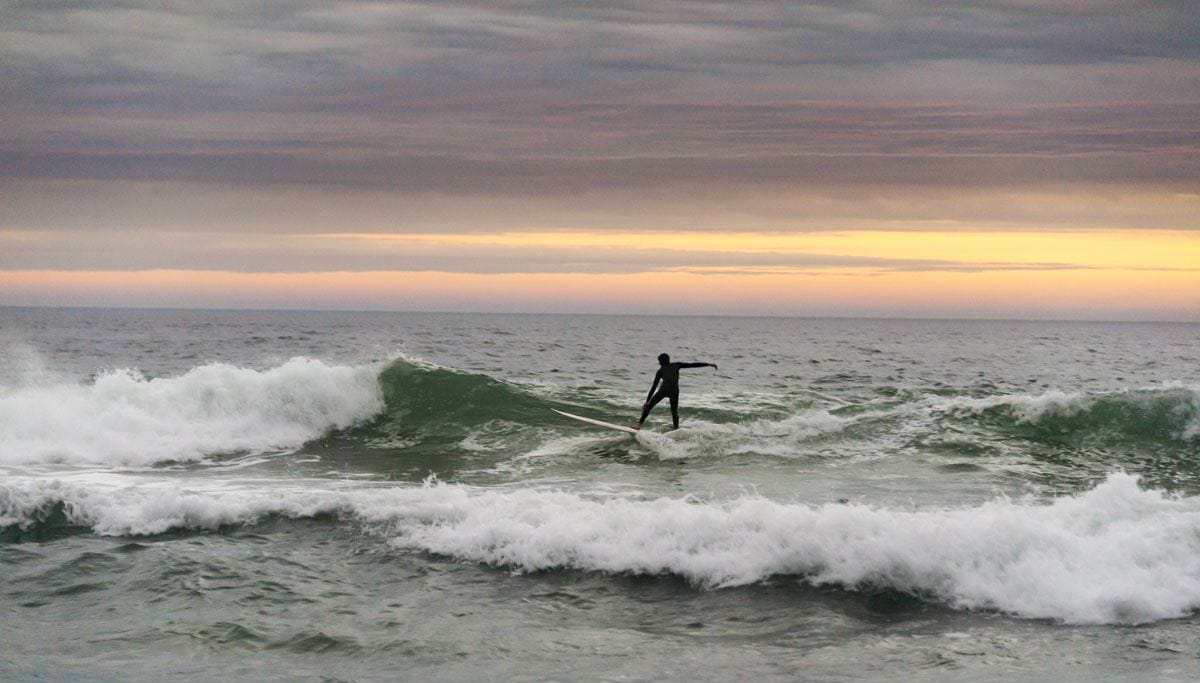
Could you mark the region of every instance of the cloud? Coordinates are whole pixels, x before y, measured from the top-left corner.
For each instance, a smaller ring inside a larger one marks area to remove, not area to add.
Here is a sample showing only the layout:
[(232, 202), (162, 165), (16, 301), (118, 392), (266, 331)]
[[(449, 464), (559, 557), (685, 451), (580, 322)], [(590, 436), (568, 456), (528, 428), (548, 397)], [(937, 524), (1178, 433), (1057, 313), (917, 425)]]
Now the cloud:
[[(195, 194), (233, 196), (238, 188), (276, 195), (307, 194), (329, 200), (352, 194), (388, 193), (401, 198), (458, 197), (474, 206), (494, 201), (515, 213), (505, 221), (545, 221), (544, 203), (585, 203), (593, 213), (550, 212), (592, 224), (643, 220), (635, 207), (671, 205), (671, 213), (644, 218), (683, 226), (687, 197), (703, 207), (690, 221), (703, 224), (719, 195), (810, 198), (848, 187), (866, 206), (900, 192), (943, 205), (940, 194), (1050, 190), (1066, 197), (1096, 190), (1101, 200), (1134, 187), (1165, 194), (1193, 189), (1200, 175), (1200, 34), (1191, 3), (1182, 1), (1065, 3), (1037, 0), (770, 3), (766, 2), (360, 2), (218, 3), (187, 0), (53, 1), (0, 5), (0, 183), (13, 205), (35, 201), (11, 189), (41, 182), (37, 197), (64, 181), (110, 183), (113, 188), (153, 184), (191, 185)], [(760, 209), (734, 201), (744, 229), (782, 224), (774, 198)], [(155, 213), (179, 214), (146, 196), (111, 223), (139, 224)], [(796, 201), (785, 226), (819, 227), (826, 217), (843, 225), (847, 214), (812, 214)], [(1172, 215), (1166, 225), (1122, 212), (1093, 219), (1104, 226), (1118, 219), (1152, 227), (1200, 227)], [(80, 197), (65, 194), (57, 220), (45, 209), (38, 216), (70, 223), (87, 211)], [(963, 213), (928, 208), (919, 219), (957, 220)], [(1039, 213), (1042, 225), (1075, 221), (1081, 210), (1061, 217)], [(257, 212), (258, 199), (242, 195), (242, 214)], [(10, 208), (0, 227), (17, 228)], [(453, 213), (453, 201), (426, 201)], [(424, 211), (422, 230), (439, 222)]]
[(1200, 30), (1186, 2), (897, 2), (532, 2), (491, 4), (471, 2), (222, 3), (169, 1), (7, 3), (0, 12), (0, 176), (305, 184), (416, 192), (554, 194), (596, 189), (706, 182), (899, 184), (1190, 183), (1196, 179), (1200, 142)]
[(568, 158), (483, 159), (442, 156), (364, 154), (353, 157), (260, 152), (144, 153), (14, 152), (0, 152), (0, 177), (19, 178), (210, 182), (267, 186), (288, 184), (412, 193), (437, 193), (467, 195), (560, 196), (588, 192), (680, 187), (698, 190), (709, 187), (834, 185), (934, 187), (1028, 187), (1049, 184), (1147, 184), (1189, 186), (1200, 174), (1200, 155), (1185, 151), (1165, 151), (1154, 154), (1114, 153), (1055, 155), (1050, 153), (1001, 155), (897, 153), (728, 158), (718, 157)]
[(1146, 57), (1194, 59), (1200, 52), (1197, 29), (1188, 2), (989, 2), (965, 4), (935, 0), (883, 3), (862, 1), (801, 3), (652, 1), (629, 3), (561, 2), (483, 3), (473, 2), (220, 3), (155, 1), (107, 3), (11, 3), (6, 9), (10, 52), (35, 55), (50, 63), (62, 48), (38, 50), (20, 37), (58, 37), (68, 37), (85, 53), (108, 56), (112, 69), (195, 75), (214, 81), (247, 75), (222, 73), (212, 66), (301, 64), (316, 54), (371, 76), (402, 68), (429, 73), (495, 74), (514, 64), (535, 68), (523, 74), (547, 84), (584, 66), (621, 72), (628, 68), (717, 73), (728, 69), (793, 67), (817, 64), (855, 65), (950, 59), (987, 60), (1033, 64), (1120, 62)]
[(252, 233), (266, 235), (343, 232), (392, 234), (421, 233), (474, 233), (573, 230), (599, 232), (652, 230), (694, 234), (736, 231), (783, 233), (859, 230), (892, 231), (979, 231), (1200, 230), (1200, 193), (1193, 187), (1091, 185), (1015, 187), (880, 185), (795, 184), (770, 187), (749, 187), (732, 183), (666, 188), (659, 185), (536, 196), (514, 184), (514, 194), (460, 194), (286, 184), (0, 178), (0, 230), (117, 233)]
[[(1161, 90), (1173, 82), (1179, 96), (1196, 93), (1200, 32), (1187, 2), (993, 2), (965, 4), (933, 1), (792, 3), (647, 1), (631, 3), (557, 2), (488, 3), (466, 2), (224, 3), (157, 1), (108, 3), (64, 2), (8, 3), (0, 27), (0, 56), (6, 65), (5, 91), (46, 107), (126, 106), (152, 112), (274, 109), (385, 114), (398, 108), (456, 104), (625, 102), (766, 103), (804, 99), (875, 99), (891, 83), (893, 96), (913, 90), (935, 96), (995, 93), (1009, 99), (1075, 99), (1062, 88), (1086, 75), (1093, 100), (1137, 100), (1147, 76), (1144, 62), (1169, 73), (1153, 85)], [(1090, 77), (1099, 64), (1104, 78)]]

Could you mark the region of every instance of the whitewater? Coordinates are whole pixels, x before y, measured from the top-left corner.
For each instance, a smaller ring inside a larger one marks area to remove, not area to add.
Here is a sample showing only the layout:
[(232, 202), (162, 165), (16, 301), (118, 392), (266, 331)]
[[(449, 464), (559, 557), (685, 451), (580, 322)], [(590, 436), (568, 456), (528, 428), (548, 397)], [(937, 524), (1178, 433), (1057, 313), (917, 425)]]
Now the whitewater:
[[(0, 561), (3, 565), (0, 676), (128, 680), (223, 675), (237, 679), (692, 678), (1077, 678), (1192, 680), (1200, 671), (1194, 636), (1200, 605), (1200, 394), (1196, 325), (961, 321), (885, 321), (482, 315), (1, 309), (0, 323)], [(671, 433), (665, 404), (637, 437), (582, 426), (553, 414), (555, 408), (619, 422), (635, 419), (661, 350), (682, 360), (718, 361), (721, 372), (684, 371), (680, 430)]]

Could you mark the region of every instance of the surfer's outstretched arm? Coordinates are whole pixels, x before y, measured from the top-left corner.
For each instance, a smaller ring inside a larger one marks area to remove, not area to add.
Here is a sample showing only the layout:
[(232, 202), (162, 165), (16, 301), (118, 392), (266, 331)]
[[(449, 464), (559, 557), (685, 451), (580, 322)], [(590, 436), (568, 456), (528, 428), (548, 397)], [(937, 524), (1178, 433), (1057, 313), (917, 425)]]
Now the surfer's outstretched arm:
[(717, 364), (713, 363), (703, 362), (696, 362), (694, 363), (680, 363), (679, 366), (681, 368), (687, 368), (710, 367), (716, 369), (718, 368)]

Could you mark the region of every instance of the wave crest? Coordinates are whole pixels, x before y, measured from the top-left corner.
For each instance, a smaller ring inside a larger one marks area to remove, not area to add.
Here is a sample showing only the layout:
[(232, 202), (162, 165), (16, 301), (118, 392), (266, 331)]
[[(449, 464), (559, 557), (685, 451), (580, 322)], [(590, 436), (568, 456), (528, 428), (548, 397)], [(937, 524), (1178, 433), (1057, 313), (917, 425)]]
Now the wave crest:
[(262, 371), (215, 363), (198, 367), (178, 377), (146, 379), (130, 369), (102, 373), (90, 384), (62, 383), (6, 389), (0, 396), (0, 465), (54, 462), (86, 464), (147, 465), (167, 461), (194, 461), (217, 453), (295, 448), (329, 430), (348, 427), (381, 411), (383, 404), (375, 366), (337, 366), (306, 358), (294, 358), (279, 366)]
[(1025, 617), (1050, 618), (1071, 623), (1138, 623), (1184, 616), (1200, 604), (1200, 498), (1172, 500), (1155, 491), (1140, 490), (1135, 477), (1117, 473), (1092, 491), (1045, 505), (1000, 499), (972, 509), (905, 511), (840, 504), (811, 507), (749, 497), (719, 504), (699, 504), (682, 499), (592, 501), (567, 493), (522, 492), (473, 494), (460, 488), (435, 490), (437, 499), (417, 509), (394, 513), (394, 545), (530, 571), (563, 568), (650, 574), (672, 573), (709, 588), (757, 583), (775, 576), (798, 575), (815, 584), (892, 589), (937, 599), (958, 608), (997, 610)]
[(1177, 384), (1159, 388), (1090, 393), (1051, 391), (1038, 395), (1006, 395), (974, 399), (960, 398), (941, 401), (936, 408), (947, 413), (977, 417), (994, 426), (1016, 432), (1020, 435), (1057, 441), (1087, 439), (1118, 442), (1173, 442), (1193, 440), (1200, 435), (1200, 391)]
[(432, 483), (419, 487), (321, 489), (313, 482), (268, 488), (182, 489), (173, 484), (23, 480), (0, 485), (0, 526), (34, 526), (58, 508), (70, 523), (111, 535), (154, 534), (177, 528), (213, 529), (228, 524), (251, 524), (266, 516), (308, 517), (331, 512), (353, 517), (380, 531), (394, 547), (527, 571), (564, 569), (654, 575), (672, 573), (707, 589), (746, 585), (793, 575), (811, 583), (855, 589), (894, 589), (963, 609), (995, 610), (1027, 618), (1047, 618), (1075, 624), (1140, 623), (1185, 616), (1200, 607), (1200, 497), (1176, 498), (1139, 487), (1137, 477), (1114, 473), (1092, 490), (1046, 502), (1001, 499), (967, 508), (903, 510), (848, 504), (788, 504), (757, 497), (707, 502), (689, 498), (640, 499), (532, 489), (487, 489)]

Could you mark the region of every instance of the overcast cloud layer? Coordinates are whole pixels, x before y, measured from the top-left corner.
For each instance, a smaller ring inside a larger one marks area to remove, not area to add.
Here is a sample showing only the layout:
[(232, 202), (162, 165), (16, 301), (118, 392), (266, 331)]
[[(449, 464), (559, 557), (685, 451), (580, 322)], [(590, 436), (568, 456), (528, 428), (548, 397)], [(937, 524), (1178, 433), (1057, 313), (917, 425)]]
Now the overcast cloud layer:
[(928, 2), (584, 2), (438, 3), (5, 2), (0, 10), (1, 170), (5, 176), (307, 183), (444, 192), (551, 193), (654, 181), (790, 182), (1041, 183), (1045, 181), (1187, 183), (1199, 176), (1200, 23), (1190, 0), (1147, 2), (998, 0), (968, 3)]
[(1200, 230), (1200, 28), (1195, 1), (1062, 0), (747, 2), (650, 0), (642, 2), (103, 2), (49, 1), (0, 3), (0, 269), (203, 269), (239, 271), (434, 270), (483, 273), (798, 270), (844, 267), (891, 271), (1053, 270), (1075, 266), (1054, 261), (1019, 264), (792, 255), (747, 257), (682, 249), (628, 253), (587, 250), (416, 249), (378, 254), (331, 248), (311, 235), (328, 233), (565, 230), (1157, 229)]

